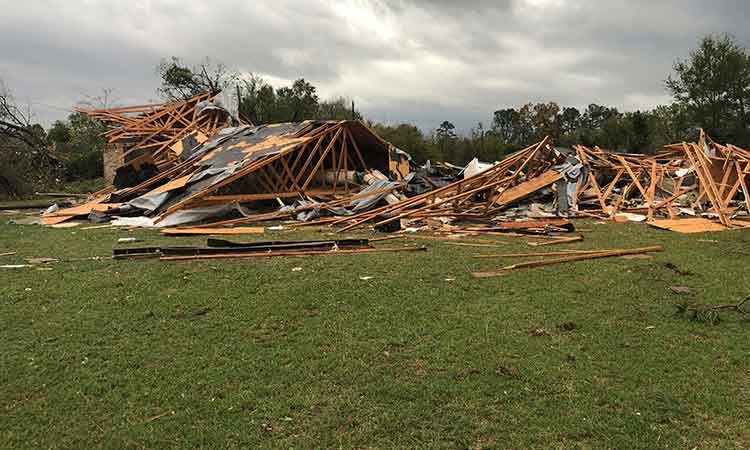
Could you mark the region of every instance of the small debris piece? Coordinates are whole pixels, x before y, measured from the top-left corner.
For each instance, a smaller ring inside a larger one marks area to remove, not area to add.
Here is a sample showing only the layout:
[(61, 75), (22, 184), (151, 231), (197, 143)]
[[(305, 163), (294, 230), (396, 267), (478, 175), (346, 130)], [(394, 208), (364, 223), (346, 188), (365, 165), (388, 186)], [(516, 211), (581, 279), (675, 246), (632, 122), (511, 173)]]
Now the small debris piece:
[(691, 295), (694, 293), (692, 289), (688, 287), (684, 286), (671, 286), (670, 289), (673, 293), (680, 295)]
[(65, 222), (63, 223), (52, 224), (51, 227), (53, 228), (62, 229), (73, 228), (77, 227), (82, 224), (80, 223), (82, 222)]
[(301, 267), (295, 267), (290, 270), (293, 272), (300, 272), (304, 269)]
[(684, 271), (679, 268), (674, 264), (670, 262), (664, 263), (664, 267), (676, 273), (677, 275), (684, 276), (690, 275), (691, 273), (687, 271)]
[(119, 238), (117, 242), (120, 243), (132, 243), (140, 241), (137, 238), (133, 237), (129, 237), (127, 238)]
[(573, 322), (566, 322), (561, 324), (557, 325), (557, 329), (561, 331), (568, 332), (574, 331), (578, 328), (577, 325)]
[(59, 259), (53, 258), (48, 258), (43, 257), (39, 258), (30, 258), (25, 260), (30, 264), (35, 265), (40, 265), (52, 263), (59, 262)]
[(1, 269), (18, 269), (22, 268), (31, 267), (30, 265), (26, 265), (20, 264), (22, 265), (4, 265), (0, 266)]
[(544, 337), (551, 336), (550, 332), (544, 328), (537, 328), (529, 331), (529, 335), (531, 336), (538, 337)]
[(521, 375), (519, 370), (513, 366), (500, 365), (495, 369), (495, 374), (499, 376), (514, 379), (520, 379)]
[(17, 254), (16, 252), (6, 252), (4, 253), (0, 253), (0, 257), (11, 256), (13, 256)]
[(368, 281), (374, 279), (374, 277), (372, 276), (360, 276), (359, 279), (363, 281)]

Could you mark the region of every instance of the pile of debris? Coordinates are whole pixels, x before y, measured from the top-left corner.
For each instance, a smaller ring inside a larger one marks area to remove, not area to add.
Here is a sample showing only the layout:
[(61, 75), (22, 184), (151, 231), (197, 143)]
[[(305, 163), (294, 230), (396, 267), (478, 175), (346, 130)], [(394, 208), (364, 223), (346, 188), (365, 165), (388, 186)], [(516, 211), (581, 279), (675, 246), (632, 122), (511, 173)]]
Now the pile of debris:
[[(53, 225), (84, 214), (98, 221), (112, 220), (117, 224), (153, 227), (172, 226), (235, 214), (241, 216), (240, 220), (223, 222), (222, 225), (244, 222), (244, 217), (249, 216), (255, 221), (295, 215), (305, 211), (308, 219), (325, 209), (339, 214), (354, 213), (373, 206), (382, 199), (392, 202), (401, 201), (399, 192), (407, 184), (404, 175), (408, 175), (408, 162), (396, 148), (381, 139), (360, 121), (337, 121), (331, 122), (307, 121), (306, 122), (256, 126), (246, 125), (224, 128), (202, 142), (195, 142), (190, 136), (177, 143), (183, 147), (168, 167), (161, 168), (146, 180), (120, 189), (113, 187), (96, 195), (91, 201), (73, 208), (48, 211), (43, 217), (43, 223)], [(283, 199), (300, 199), (293, 205), (261, 214), (242, 206), (249, 204), (268, 211), (268, 200), (273, 205)], [(315, 198), (329, 199), (322, 203)]]
[(577, 146), (577, 154), (583, 164), (589, 169), (591, 174), (577, 192), (575, 201), (589, 214), (600, 214), (615, 220), (626, 220), (647, 222), (657, 227), (685, 232), (719, 231), (734, 228), (745, 228), (749, 224), (739, 219), (746, 219), (750, 211), (750, 152), (733, 145), (721, 145), (711, 140), (702, 130), (698, 143), (683, 143), (666, 146), (663, 152), (653, 156), (615, 154), (604, 151), (597, 147), (591, 149), (581, 146)]
[(447, 232), (498, 233), (518, 232), (531, 233), (569, 232), (575, 229), (565, 216), (578, 215), (603, 219), (642, 221), (678, 231), (703, 231), (747, 227), (740, 214), (749, 214), (750, 152), (731, 145), (720, 145), (701, 132), (699, 142), (670, 145), (657, 155), (649, 156), (617, 153), (581, 146), (570, 149), (556, 147), (549, 137), (492, 165), (475, 160), (463, 168), (446, 163), (412, 167), (409, 155), (379, 137), (361, 121), (311, 121), (257, 126), (239, 123), (228, 111), (213, 102), (215, 94), (205, 93), (183, 102), (83, 112), (110, 124), (109, 141), (123, 146), (125, 159), (113, 186), (96, 194), (87, 202), (72, 208), (47, 210), (41, 221), (51, 226), (82, 215), (97, 221), (129, 226), (166, 227), (195, 224), (190, 230), (228, 230), (232, 226), (275, 220), (293, 219), (300, 223), (339, 226), (340, 232), (372, 226), (385, 231), (428, 229)]

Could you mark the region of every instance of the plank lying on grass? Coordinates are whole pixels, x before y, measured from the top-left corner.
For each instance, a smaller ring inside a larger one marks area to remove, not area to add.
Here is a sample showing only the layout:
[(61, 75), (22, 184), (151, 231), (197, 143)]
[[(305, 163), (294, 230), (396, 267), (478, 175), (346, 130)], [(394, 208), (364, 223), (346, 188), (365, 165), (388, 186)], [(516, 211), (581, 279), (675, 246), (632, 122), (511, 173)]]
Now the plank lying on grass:
[(483, 255), (477, 255), (473, 258), (480, 259), (514, 258), (533, 257), (560, 256), (569, 256), (581, 254), (592, 254), (604, 252), (608, 250), (563, 250), (555, 252), (535, 253), (511, 253), (505, 254)]
[(560, 238), (544, 242), (538, 243), (540, 242), (529, 242), (528, 245), (534, 247), (538, 247), (556, 245), (583, 241), (585, 239), (581, 236), (577, 236), (573, 237), (568, 237)]
[(206, 228), (184, 227), (179, 228), (166, 228), (161, 230), (161, 234), (178, 236), (183, 235), (230, 235), (253, 234), (261, 234), (265, 232), (265, 227), (245, 227), (223, 228)]
[(472, 274), (475, 278), (490, 278), (504, 275), (509, 271), (513, 270), (531, 268), (570, 262), (595, 259), (618, 256), (656, 252), (660, 252), (664, 250), (662, 246), (654, 246), (650, 247), (646, 247), (630, 249), (614, 250), (603, 251), (598, 253), (582, 254), (553, 259), (541, 260), (516, 264), (500, 268), (498, 271), (488, 272), (476, 272)]
[(297, 256), (309, 256), (313, 255), (328, 256), (342, 255), (361, 254), (388, 253), (426, 251), (427, 247), (406, 247), (404, 248), (373, 248), (351, 249), (327, 250), (282, 251), (240, 253), (220, 254), (195, 255), (185, 256), (164, 256), (159, 259), (163, 261), (174, 261), (204, 259), (239, 258), (264, 257)]

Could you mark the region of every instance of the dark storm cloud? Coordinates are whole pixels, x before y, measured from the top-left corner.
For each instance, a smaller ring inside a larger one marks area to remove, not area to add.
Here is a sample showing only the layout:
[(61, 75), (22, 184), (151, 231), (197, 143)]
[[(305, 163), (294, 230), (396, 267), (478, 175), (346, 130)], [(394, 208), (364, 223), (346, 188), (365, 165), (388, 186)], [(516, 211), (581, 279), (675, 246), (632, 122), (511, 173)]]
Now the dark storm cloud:
[(58, 108), (70, 107), (87, 94), (95, 94), (102, 88), (110, 86), (123, 104), (155, 100), (158, 81), (154, 69), (162, 57), (176, 55), (196, 64), (206, 56), (244, 71), (259, 73), (279, 84), (303, 76), (318, 86), (323, 96), (344, 95), (353, 97), (366, 115), (378, 121), (414, 123), (429, 130), (447, 118), (464, 130), (480, 121), (488, 122), (493, 110), (532, 101), (552, 101), (582, 107), (593, 101), (629, 110), (649, 107), (668, 100), (662, 84), (676, 58), (685, 58), (703, 34), (729, 32), (744, 44), (750, 43), (745, 19), (750, 11), (750, 3), (732, 0), (708, 3), (700, 0), (628, 1), (558, 0), (423, 0), (285, 0), (265, 1), (111, 0), (27, 1), (0, 0), (4, 13), (0, 20), (0, 74), (21, 101), (31, 101), (39, 119), (46, 124), (66, 114)]

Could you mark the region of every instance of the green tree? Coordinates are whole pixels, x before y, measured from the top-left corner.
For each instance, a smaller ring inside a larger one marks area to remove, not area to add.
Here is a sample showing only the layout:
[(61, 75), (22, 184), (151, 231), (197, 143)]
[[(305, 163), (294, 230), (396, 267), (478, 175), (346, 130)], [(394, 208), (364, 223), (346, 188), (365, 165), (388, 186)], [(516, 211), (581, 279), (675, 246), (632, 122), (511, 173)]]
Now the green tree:
[(687, 60), (678, 60), (673, 66), (674, 74), (669, 75), (665, 83), (668, 90), (677, 102), (685, 106), (693, 122), (704, 128), (710, 134), (720, 140), (741, 141), (747, 142), (748, 132), (748, 103), (750, 99), (750, 58), (746, 49), (742, 47), (731, 37), (727, 35), (703, 37), (698, 48), (692, 52)]
[(550, 102), (548, 103), (538, 103), (533, 106), (533, 118), (534, 140), (540, 140), (547, 136), (550, 136), (555, 139), (559, 137), (560, 133), (559, 120), (558, 116), (560, 112), (560, 108), (558, 104), (554, 102)]
[(161, 86), (156, 90), (167, 101), (183, 100), (205, 92), (215, 93), (232, 86), (237, 81), (238, 75), (234, 72), (229, 71), (223, 63), (215, 63), (207, 58), (201, 63), (192, 67), (183, 62), (180, 58), (174, 56), (163, 59), (157, 67), (157, 73), (161, 80)]
[(457, 136), (455, 132), (455, 127), (450, 121), (443, 121), (439, 127), (435, 131), (435, 141), (440, 152), (440, 156), (452, 162), (455, 161), (457, 154), (456, 144)]
[(410, 154), (416, 163), (422, 164), (429, 160), (433, 160), (440, 159), (435, 147), (426, 140), (424, 135), (418, 127), (408, 124), (400, 124), (395, 126), (391, 126), (382, 124), (374, 124), (371, 128), (382, 138)]
[(692, 122), (688, 111), (686, 105), (679, 103), (673, 103), (669, 105), (662, 105), (658, 106), (651, 112), (650, 117), (652, 133), (650, 146), (655, 149), (665, 145), (679, 142), (688, 141), (698, 135), (698, 129)]
[(627, 129), (627, 136), (626, 151), (636, 153), (648, 153), (655, 149), (650, 148), (652, 140), (651, 136), (652, 132), (652, 122), (650, 119), (650, 114), (639, 111), (626, 113), (622, 119)]
[(355, 109), (353, 111), (353, 102), (345, 97), (339, 97), (330, 100), (319, 102), (318, 109), (315, 115), (315, 119), (322, 120), (362, 120), (363, 118), (360, 112)]
[(238, 112), (241, 117), (255, 124), (273, 123), (279, 116), (275, 89), (261, 77), (250, 73), (250, 76), (241, 80), (236, 87), (237, 95), (239, 99), (238, 104)]
[(521, 119), (519, 112), (514, 108), (507, 108), (494, 112), (492, 126), (492, 130), (495, 135), (505, 143), (512, 143), (517, 142), (518, 138), (520, 121)]
[(282, 117), (282, 121), (296, 122), (314, 118), (318, 110), (319, 100), (315, 86), (301, 78), (294, 82), (292, 86), (278, 89), (276, 93), (278, 109)]
[(103, 135), (107, 127), (99, 121), (91, 118), (85, 114), (76, 112), (69, 115), (66, 121), (57, 120), (52, 126), (48, 134), (49, 139), (55, 148), (55, 154), (64, 161), (65, 173), (66, 178), (70, 180), (82, 180), (100, 178), (103, 174), (103, 165), (102, 160), (105, 143)]

